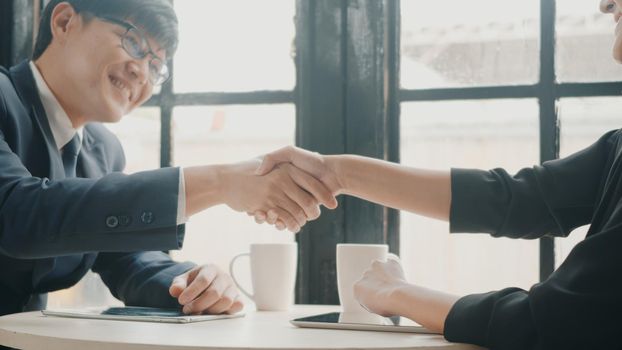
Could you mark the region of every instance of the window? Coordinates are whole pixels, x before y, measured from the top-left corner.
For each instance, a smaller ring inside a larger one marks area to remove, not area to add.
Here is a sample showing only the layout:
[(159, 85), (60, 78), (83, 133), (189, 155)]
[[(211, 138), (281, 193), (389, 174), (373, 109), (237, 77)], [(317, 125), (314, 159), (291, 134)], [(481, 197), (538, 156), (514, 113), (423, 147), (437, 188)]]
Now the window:
[[(535, 163), (567, 155), (591, 144), (607, 130), (620, 127), (614, 114), (622, 101), (621, 97), (590, 97), (620, 95), (619, 77), (622, 70), (611, 58), (611, 48), (613, 41), (611, 19), (598, 12), (598, 2), (581, 0), (499, 1), (478, 0), (436, 3), (420, 1), (401, 1), (401, 141), (401, 162), (414, 166), (447, 168), (452, 166), (482, 168), (504, 167), (512, 172)], [(569, 238), (557, 239), (544, 238), (538, 242), (455, 235), (448, 237), (448, 225), (431, 220), (402, 213), (400, 246), (409, 279), (421, 284), (453, 292), (463, 293), (515, 286), (527, 288), (539, 279), (545, 279), (565, 258), (574, 245), (585, 236), (586, 228), (577, 229)]]
[[(401, 131), (401, 162), (412, 166), (436, 169), (447, 169), (451, 167), (476, 168), (484, 169), (502, 167), (513, 173), (527, 164), (538, 163), (538, 108), (536, 99), (504, 99), (500, 100), (426, 102), (402, 103)], [(499, 289), (508, 286), (518, 286), (527, 288), (538, 280), (538, 241), (519, 241), (503, 238), (493, 238), (487, 235), (459, 234), (448, 235), (450, 224), (402, 212), (400, 244), (400, 253), (408, 279), (426, 287), (462, 294)]]

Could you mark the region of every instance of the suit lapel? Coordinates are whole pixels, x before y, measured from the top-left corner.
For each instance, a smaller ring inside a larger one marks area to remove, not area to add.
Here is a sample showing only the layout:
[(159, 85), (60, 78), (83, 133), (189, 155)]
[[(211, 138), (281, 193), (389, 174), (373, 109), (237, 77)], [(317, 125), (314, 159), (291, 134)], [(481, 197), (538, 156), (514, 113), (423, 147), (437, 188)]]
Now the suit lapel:
[(60, 154), (57, 148), (49, 123), (48, 119), (39, 96), (39, 93), (33, 76), (28, 61), (25, 61), (20, 64), (11, 68), (10, 75), (18, 95), (22, 100), (25, 106), (29, 106), (30, 110), (30, 115), (44, 139), (49, 159), (50, 168), (49, 171), (49, 179), (64, 179), (65, 175)]

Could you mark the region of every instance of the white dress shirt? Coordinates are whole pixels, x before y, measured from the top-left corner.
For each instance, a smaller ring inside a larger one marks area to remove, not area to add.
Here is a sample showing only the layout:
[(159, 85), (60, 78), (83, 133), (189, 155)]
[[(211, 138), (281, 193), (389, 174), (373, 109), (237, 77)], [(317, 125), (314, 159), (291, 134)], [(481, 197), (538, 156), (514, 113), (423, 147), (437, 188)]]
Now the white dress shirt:
[[(43, 107), (46, 113), (51, 130), (58, 150), (61, 152), (62, 148), (77, 134), (80, 140), (80, 146), (83, 139), (83, 127), (74, 128), (69, 117), (56, 98), (43, 78), (38, 68), (33, 61), (29, 62), (31, 68)], [(184, 224), (187, 220), (185, 213), (185, 183), (184, 179), (183, 168), (180, 168), (177, 215), (177, 224)]]

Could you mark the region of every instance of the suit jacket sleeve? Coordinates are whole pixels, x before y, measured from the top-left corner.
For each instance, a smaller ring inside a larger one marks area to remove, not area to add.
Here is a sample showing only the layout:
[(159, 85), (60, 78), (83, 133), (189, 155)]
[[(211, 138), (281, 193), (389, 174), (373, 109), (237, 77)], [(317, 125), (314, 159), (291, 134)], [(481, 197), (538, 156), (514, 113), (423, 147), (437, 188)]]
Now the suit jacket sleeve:
[(612, 131), (603, 136), (591, 146), (566, 158), (546, 162), (541, 165), (523, 169), (511, 177), (503, 168), (486, 171), (471, 169), (452, 169), (451, 179), (452, 199), (450, 214), (450, 232), (489, 233), (496, 237), (526, 238), (532, 239), (541, 237), (545, 235), (566, 236), (575, 228), (589, 223), (602, 187), (603, 182), (611, 166), (612, 160), (615, 156), (615, 146), (620, 132)]
[[(128, 175), (113, 173), (98, 179), (74, 178), (54, 180), (32, 176), (5, 140), (5, 136), (0, 127), (0, 247), (0, 253), (17, 258), (41, 258), (89, 252), (123, 252), (143, 250), (162, 250), (179, 249), (183, 238), (183, 225), (178, 226), (176, 221), (179, 180), (179, 168), (167, 168)], [(6, 106), (0, 93), (0, 124), (7, 116)], [(111, 216), (117, 218), (128, 218), (122, 224), (109, 225)]]
[(169, 289), (173, 278), (197, 266), (189, 262), (179, 263), (172, 261), (168, 255), (158, 251), (149, 252), (111, 253), (100, 253), (92, 268), (93, 271), (99, 274), (114, 296), (128, 305), (137, 306), (176, 308), (180, 306), (175, 298), (170, 296)]

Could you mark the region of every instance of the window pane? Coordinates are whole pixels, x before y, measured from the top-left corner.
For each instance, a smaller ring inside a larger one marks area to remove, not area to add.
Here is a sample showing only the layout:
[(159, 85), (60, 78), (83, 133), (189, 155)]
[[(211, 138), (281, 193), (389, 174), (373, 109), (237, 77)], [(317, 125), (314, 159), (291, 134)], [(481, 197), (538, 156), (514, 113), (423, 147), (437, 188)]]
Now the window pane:
[(605, 15), (599, 12), (599, 1), (573, 0), (557, 1), (557, 18), (556, 22), (557, 44), (557, 70), (558, 80), (564, 82), (606, 81), (619, 80), (622, 69), (612, 58), (612, 50), (614, 39), (614, 32), (615, 24), (610, 15)]
[[(599, 138), (608, 131), (621, 128), (619, 113), (622, 108), (622, 97), (601, 97), (599, 98), (572, 98), (559, 100), (559, 108), (561, 128), (560, 133), (560, 156), (565, 157), (591, 145)], [(579, 242), (585, 238), (589, 225), (578, 228), (565, 238), (556, 238), (556, 265), (559, 266), (565, 259), (573, 247)]]
[[(502, 167), (512, 173), (538, 162), (539, 154), (538, 109), (537, 100), (522, 100), (468, 101), (411, 103), (402, 103), (401, 132), (401, 156), (403, 164), (415, 167), (442, 169), (461, 167), (486, 169)], [(511, 286), (527, 288), (538, 280), (538, 241), (515, 240), (479, 234), (449, 234), (449, 227), (447, 223), (426, 218), (403, 212), (401, 223), (401, 254), (408, 280), (421, 285), (460, 294), (486, 291)]]
[[(120, 139), (125, 152), (127, 164), (125, 173), (132, 173), (137, 171), (155, 169), (159, 167), (160, 115), (159, 108), (141, 108), (124, 117), (119, 123), (105, 125)], [(98, 275), (89, 271), (84, 278), (75, 286), (65, 290), (49, 293), (48, 307), (82, 307), (89, 306), (122, 305), (122, 303), (113, 297)]]
[(291, 53), (295, 30), (294, 20), (295, 10), (295, 1), (266, 0), (260, 1), (231, 0), (216, 1), (176, 0), (174, 4), (179, 18), (180, 38), (179, 49), (175, 57), (175, 88), (177, 92), (217, 91), (292, 90), (295, 83), (295, 69)]
[(156, 169), (160, 167), (160, 137), (161, 127), (160, 110), (157, 106), (147, 108), (139, 108), (129, 115), (123, 117), (119, 123), (107, 124), (107, 126), (120, 140), (124, 150), (126, 159), (126, 166), (125, 173), (133, 173), (139, 171)]
[[(175, 164), (184, 166), (238, 162), (247, 160), (284, 146), (294, 144), (295, 130), (295, 105), (281, 105), (186, 107), (174, 109)], [(192, 217), (187, 224), (183, 250), (171, 252), (177, 260), (189, 260), (199, 263), (216, 263), (226, 271), (232, 257), (239, 253), (246, 252), (250, 243), (261, 242), (290, 242), (294, 240), (293, 234), (279, 231), (268, 225), (259, 225), (244, 213), (235, 212), (224, 205), (212, 208)], [(243, 260), (236, 272), (246, 289), (250, 288), (250, 277), (247, 260)]]
[(479, 86), (536, 83), (539, 72), (539, 0), (520, 1), (510, 0), (476, 0), (420, 1), (410, 0), (401, 2), (401, 85), (407, 89), (471, 86)]

